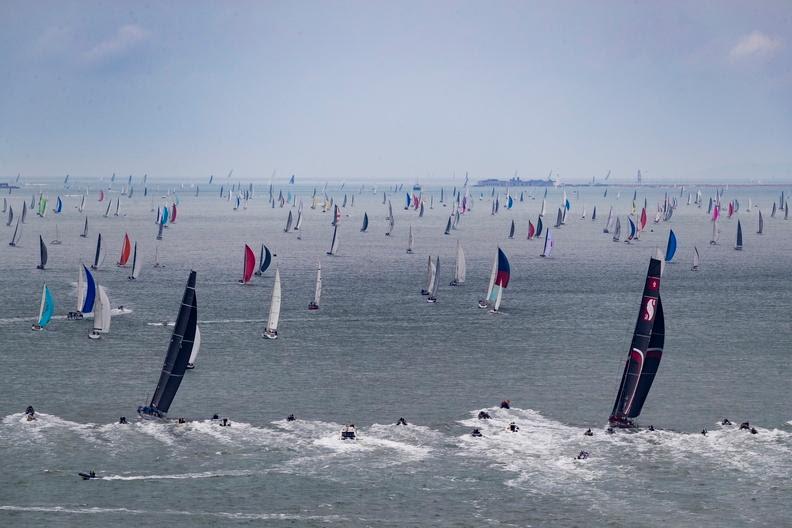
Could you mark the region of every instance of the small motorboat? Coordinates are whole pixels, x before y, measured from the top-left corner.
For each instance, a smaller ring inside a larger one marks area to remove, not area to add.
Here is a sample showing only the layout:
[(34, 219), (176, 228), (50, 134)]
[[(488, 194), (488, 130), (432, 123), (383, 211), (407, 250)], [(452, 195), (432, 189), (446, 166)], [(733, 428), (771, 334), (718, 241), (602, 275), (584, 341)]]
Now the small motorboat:
[(355, 425), (353, 424), (348, 424), (342, 429), (341, 434), (341, 440), (357, 440)]
[(84, 480), (98, 479), (96, 478), (98, 478), (93, 470), (92, 470), (87, 473), (86, 473), (81, 472), (77, 474)]
[(483, 435), (478, 428), (476, 428), (471, 432), (471, 436), (476, 438), (483, 437)]
[(28, 406), (25, 411), (25, 413), (27, 421), (32, 421), (36, 420), (35, 410), (32, 406)]

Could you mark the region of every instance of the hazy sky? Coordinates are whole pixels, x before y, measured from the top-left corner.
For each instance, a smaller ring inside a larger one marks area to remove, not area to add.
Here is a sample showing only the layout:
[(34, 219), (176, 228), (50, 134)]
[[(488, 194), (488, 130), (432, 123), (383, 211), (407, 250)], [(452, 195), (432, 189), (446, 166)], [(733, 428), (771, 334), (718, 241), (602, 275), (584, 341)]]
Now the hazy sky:
[(29, 178), (67, 174), (83, 177), (150, 173), (150, 177), (204, 178), (234, 170), (235, 180), (267, 179), (276, 168), (281, 179), (294, 172), (300, 180), (377, 179), (410, 182), (470, 173), (472, 179), (512, 176), (545, 178), (552, 169), (565, 181), (587, 180), (612, 170), (612, 179), (629, 179), (641, 168), (647, 180), (759, 179), (792, 181), (792, 1), (616, 2), (603, 1), (493, 2), (261, 1), (251, 2), (0, 1), (0, 181), (19, 172)]

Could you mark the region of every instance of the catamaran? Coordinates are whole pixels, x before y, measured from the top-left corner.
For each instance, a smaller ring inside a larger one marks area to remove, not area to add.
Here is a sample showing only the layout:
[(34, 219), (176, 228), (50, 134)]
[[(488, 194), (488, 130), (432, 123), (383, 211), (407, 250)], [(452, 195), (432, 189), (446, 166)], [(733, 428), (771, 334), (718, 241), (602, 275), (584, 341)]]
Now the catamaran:
[(32, 330), (39, 331), (44, 329), (50, 321), (54, 311), (54, 303), (50, 291), (44, 283), (42, 294), (39, 313), (37, 321), (32, 327)]
[(192, 351), (197, 328), (197, 300), (195, 292), (196, 278), (196, 272), (191, 270), (181, 303), (159, 380), (149, 406), (139, 406), (137, 412), (143, 418), (151, 419), (155, 418), (166, 419), (168, 411), (182, 381)]
[(466, 271), (466, 266), (465, 255), (460, 240), (457, 240), (456, 255), (454, 274), (454, 279), (450, 282), (450, 286), (460, 286), (465, 283)]
[(281, 284), (279, 270), (280, 269), (276, 268), (275, 278), (274, 283), (268, 320), (263, 336), (268, 339), (278, 339), (278, 325), (281, 307)]
[(314, 300), (308, 304), (308, 310), (318, 310), (321, 296), (322, 287), (321, 266), (321, 262), (318, 262), (317, 269)]
[(645, 284), (641, 305), (630, 348), (617, 395), (609, 420), (611, 427), (628, 428), (636, 427), (633, 420), (639, 416), (657, 371), (663, 353), (664, 335), (664, 315), (659, 291), (660, 285), (662, 261), (651, 257)]

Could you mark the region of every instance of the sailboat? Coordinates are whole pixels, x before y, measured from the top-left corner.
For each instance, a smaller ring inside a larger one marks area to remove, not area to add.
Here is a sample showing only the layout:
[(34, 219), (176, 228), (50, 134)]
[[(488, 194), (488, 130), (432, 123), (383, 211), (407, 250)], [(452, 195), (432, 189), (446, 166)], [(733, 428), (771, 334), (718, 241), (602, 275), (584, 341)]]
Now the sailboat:
[(663, 352), (664, 336), (664, 315), (659, 290), (662, 264), (659, 259), (651, 258), (648, 270), (640, 309), (616, 399), (609, 420), (611, 427), (630, 428), (636, 427), (633, 420), (639, 416), (658, 369)]
[(514, 238), (515, 228), (515, 223), (513, 219), (511, 222), (509, 234), (509, 239), (513, 239)]
[(97, 301), (94, 308), (93, 327), (93, 331), (87, 336), (91, 339), (95, 340), (101, 338), (101, 334), (109, 333), (111, 318), (111, 309), (110, 302), (105, 289), (103, 286), (97, 286)]
[(673, 229), (669, 231), (669, 236), (667, 244), (667, 248), (664, 260), (666, 262), (671, 262), (676, 252), (677, 248), (677, 239)]
[(278, 339), (278, 327), (281, 305), (281, 284), (279, 270), (280, 269), (276, 268), (275, 278), (274, 283), (270, 308), (267, 325), (263, 334), (263, 337), (270, 339)]
[(362, 226), (360, 231), (362, 232), (366, 232), (368, 227), (369, 220), (368, 219), (367, 212), (364, 212), (364, 214)]
[(555, 227), (558, 228), (563, 224), (563, 216), (561, 208), (558, 208), (557, 217)]
[(432, 274), (431, 285), (429, 289), (429, 294), (427, 298), (428, 303), (437, 303), (437, 294), (439, 283), (439, 255), (438, 255), (432, 267)]
[(411, 224), (409, 227), (408, 234), (408, 246), (406, 252), (409, 254), (413, 254), (414, 238)]
[(738, 219), (737, 230), (737, 234), (736, 241), (735, 250), (742, 250), (743, 248), (743, 241), (741, 225), (740, 221)]
[(614, 242), (618, 242), (620, 238), (620, 233), (621, 229), (620, 218), (617, 216), (616, 218), (614, 231), (612, 239)]
[(549, 227), (546, 232), (545, 238), (545, 242), (543, 248), (543, 252), (539, 255), (542, 257), (550, 257), (554, 244), (553, 238)]
[(105, 257), (105, 253), (102, 242), (102, 237), (100, 232), (98, 235), (96, 248), (94, 262), (91, 266), (91, 270), (97, 270), (101, 265), (104, 261)]
[(483, 309), (489, 307), (489, 300), (492, 296), (493, 291), (497, 275), (498, 265), (498, 254), (496, 254), (495, 258), (492, 265), (491, 272), (488, 283), (488, 287), (486, 295), (484, 299), (479, 299), (478, 303), (478, 307)]
[(693, 260), (693, 264), (691, 270), (693, 271), (697, 271), (699, 270), (700, 262), (700, 258), (699, 253), (697, 249), (698, 248), (694, 246)]
[(762, 235), (763, 233), (763, 218), (762, 213), (760, 208), (758, 218), (758, 229), (757, 234)]
[(596, 216), (597, 210), (596, 206), (594, 206), (591, 217), (591, 220), (594, 221), (596, 220)]
[(338, 223), (334, 227), (333, 235), (331, 245), (330, 251), (327, 252), (327, 255), (336, 255), (337, 253), (339, 243), (338, 234)]
[(453, 280), (450, 282), (450, 286), (460, 286), (465, 283), (466, 273), (466, 264), (465, 255), (460, 240), (457, 240), (456, 255)]
[(6, 226), (10, 226), (12, 224), (14, 216), (13, 210), (13, 206), (9, 206), (8, 211)]
[(609, 233), (610, 227), (612, 221), (613, 215), (613, 207), (611, 206), (609, 210), (608, 216), (606, 222), (606, 223), (603, 229), (603, 233)]
[(492, 286), (492, 291), (490, 291), (487, 300), (491, 307), (490, 313), (499, 313), (499, 309), (501, 304), (503, 291), (508, 285), (510, 277), (510, 264), (504, 252), (498, 247), (496, 260), (497, 264), (495, 279)]
[(321, 262), (318, 262), (315, 286), (315, 291), (314, 300), (308, 304), (308, 310), (318, 310), (321, 296), (322, 285), (321, 268)]
[(21, 218), (20, 216), (17, 220), (15, 228), (12, 237), (11, 241), (9, 242), (9, 246), (16, 247), (21, 240), (22, 234), (22, 228), (20, 224)]
[(84, 265), (80, 265), (78, 272), (77, 297), (76, 311), (69, 313), (67, 318), (71, 320), (79, 320), (93, 312), (96, 296), (96, 284), (94, 279), (88, 268)]
[(87, 238), (88, 230), (88, 219), (86, 216), (84, 223), (84, 227), (83, 232), (79, 235), (83, 238)]
[(36, 323), (32, 325), (32, 330), (39, 331), (44, 329), (50, 321), (54, 311), (54, 302), (49, 289), (47, 287), (44, 283), (42, 294), (38, 318)]
[(51, 242), (52, 245), (59, 245), (63, 242), (60, 240), (59, 227), (57, 223), (55, 225), (55, 237)]
[(255, 275), (260, 276), (268, 269), (271, 263), (272, 259), (272, 254), (266, 245), (262, 244), (260, 253), (259, 264), (259, 268), (255, 271)]
[(293, 219), (292, 211), (290, 210), (288, 213), (288, 215), (286, 223), (284, 230), (285, 233), (287, 233), (291, 230)]
[(446, 235), (450, 235), (452, 224), (452, 218), (453, 217), (449, 216), (446, 227), (444, 233)]
[(195, 363), (200, 349), (201, 341), (201, 336), (200, 329), (196, 323), (195, 331), (195, 335), (194, 340), (191, 351), (186, 368), (187, 369), (191, 370), (195, 368)]
[(142, 418), (155, 418), (166, 419), (168, 411), (182, 381), (192, 351), (197, 328), (197, 301), (195, 292), (196, 278), (196, 272), (191, 270), (181, 303), (158, 383), (153, 396), (149, 405), (138, 407), (137, 412)]
[(426, 287), (421, 290), (421, 295), (427, 296), (430, 293), (432, 285), (433, 277), (434, 274), (433, 271), (434, 264), (430, 255), (427, 262), (426, 281)]
[(717, 245), (719, 238), (718, 219), (719, 221), (719, 206), (716, 205), (713, 212), (713, 216), (712, 220), (713, 228), (712, 236), (710, 241), (710, 245)]
[(40, 264), (36, 266), (37, 269), (44, 270), (47, 263), (48, 257), (47, 247), (46, 246), (41, 235), (40, 236)]
[(131, 254), (132, 245), (127, 233), (125, 233), (124, 238), (122, 244), (122, 248), (120, 258), (117, 264), (120, 268), (126, 265), (128, 261)]
[(243, 269), (243, 274), (242, 279), (239, 280), (239, 283), (244, 284), (249, 283), (253, 275), (255, 268), (255, 255), (253, 251), (248, 244), (244, 244)]
[(536, 230), (535, 234), (535, 238), (540, 238), (542, 234), (543, 230), (543, 220), (541, 216), (539, 216), (537, 222)]
[(132, 272), (128, 279), (131, 280), (135, 280), (138, 278), (142, 268), (142, 259), (138, 259), (137, 242), (135, 242), (134, 246), (132, 268)]

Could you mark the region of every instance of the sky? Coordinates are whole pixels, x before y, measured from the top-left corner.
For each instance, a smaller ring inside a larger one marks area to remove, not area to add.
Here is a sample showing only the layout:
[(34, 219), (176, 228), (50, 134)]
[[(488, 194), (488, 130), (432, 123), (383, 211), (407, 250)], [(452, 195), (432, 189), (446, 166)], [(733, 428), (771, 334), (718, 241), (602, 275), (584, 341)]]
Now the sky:
[(792, 181), (792, 3), (788, 1), (478, 1), (170, 1), (0, 1), (0, 182), (21, 172), (27, 178), (54, 176), (106, 177), (113, 173), (201, 181), (230, 172), (241, 181), (284, 179), (293, 173), (302, 181), (420, 181), (497, 178), (546, 178), (550, 172), (565, 182), (601, 180), (610, 169), (612, 181), (631, 181), (639, 168), (647, 182)]

